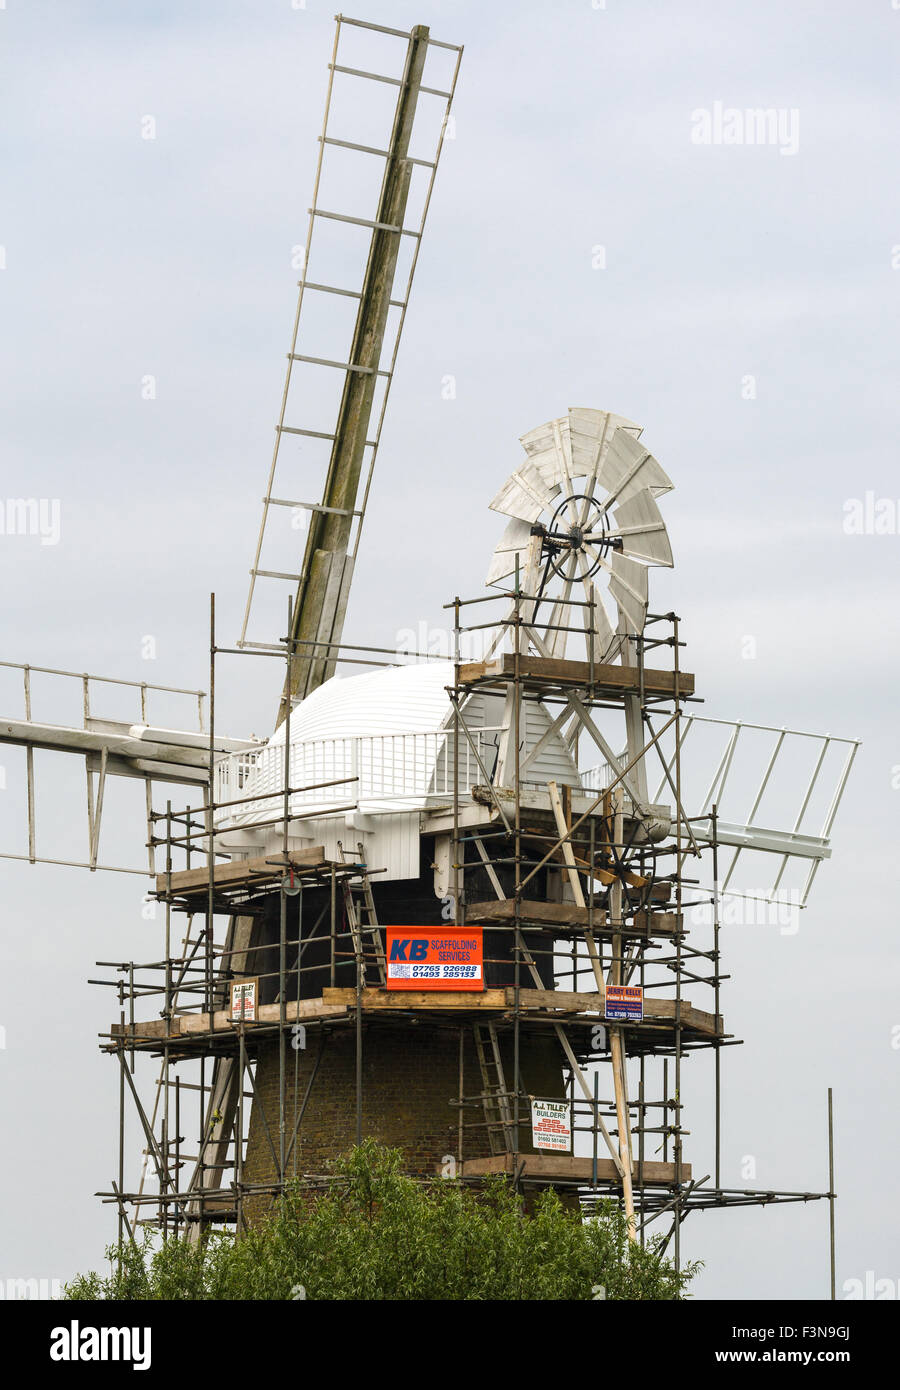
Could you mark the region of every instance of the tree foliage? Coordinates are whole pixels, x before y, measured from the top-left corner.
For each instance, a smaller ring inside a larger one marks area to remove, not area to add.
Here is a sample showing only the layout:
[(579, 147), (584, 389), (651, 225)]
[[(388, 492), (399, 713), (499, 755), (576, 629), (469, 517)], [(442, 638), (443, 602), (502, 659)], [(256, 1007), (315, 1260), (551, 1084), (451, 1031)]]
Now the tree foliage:
[(65, 1290), (68, 1299), (211, 1300), (500, 1300), (681, 1299), (698, 1266), (690, 1265), (679, 1273), (658, 1252), (658, 1240), (645, 1248), (628, 1241), (624, 1217), (615, 1202), (602, 1203), (595, 1217), (585, 1219), (564, 1206), (551, 1188), (539, 1195), (529, 1216), (523, 1214), (521, 1199), (505, 1178), (494, 1179), (479, 1190), (441, 1178), (424, 1185), (402, 1174), (400, 1153), (368, 1141), (338, 1160), (330, 1189), (313, 1197), (298, 1187), (289, 1188), (268, 1217), (239, 1237), (212, 1232), (202, 1244), (192, 1246), (185, 1238), (170, 1239), (154, 1248), (150, 1238), (107, 1250), (111, 1273), (81, 1275)]

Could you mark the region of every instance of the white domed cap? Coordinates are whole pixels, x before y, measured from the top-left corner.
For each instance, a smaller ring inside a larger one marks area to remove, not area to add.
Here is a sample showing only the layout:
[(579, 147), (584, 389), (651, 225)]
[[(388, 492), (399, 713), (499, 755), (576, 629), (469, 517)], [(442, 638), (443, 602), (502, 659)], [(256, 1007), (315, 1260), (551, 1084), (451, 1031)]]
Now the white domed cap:
[[(291, 743), (329, 738), (362, 737), (401, 733), (429, 732), (441, 728), (452, 707), (446, 688), (454, 682), (453, 662), (434, 662), (386, 668), (347, 677), (332, 677), (293, 709), (291, 715)], [(269, 740), (269, 746), (284, 743), (286, 726), (282, 724)]]

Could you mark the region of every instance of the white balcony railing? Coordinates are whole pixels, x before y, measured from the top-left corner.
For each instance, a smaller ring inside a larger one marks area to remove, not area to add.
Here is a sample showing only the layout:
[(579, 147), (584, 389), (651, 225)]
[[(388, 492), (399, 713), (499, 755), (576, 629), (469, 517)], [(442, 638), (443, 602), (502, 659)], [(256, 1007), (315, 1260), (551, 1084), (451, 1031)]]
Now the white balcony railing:
[[(454, 788), (454, 730), (437, 731), (320, 739), (292, 743), (290, 753), (291, 813), (303, 815), (351, 806), (394, 811), (421, 808), (452, 797)], [(216, 824), (251, 824), (280, 817), (284, 792), (285, 746), (268, 745), (260, 749), (227, 755), (215, 765)], [(469, 731), (478, 756), (464, 736), (460, 741), (458, 777), (461, 796), (468, 796), (470, 788), (492, 778), (503, 729), (494, 727)]]

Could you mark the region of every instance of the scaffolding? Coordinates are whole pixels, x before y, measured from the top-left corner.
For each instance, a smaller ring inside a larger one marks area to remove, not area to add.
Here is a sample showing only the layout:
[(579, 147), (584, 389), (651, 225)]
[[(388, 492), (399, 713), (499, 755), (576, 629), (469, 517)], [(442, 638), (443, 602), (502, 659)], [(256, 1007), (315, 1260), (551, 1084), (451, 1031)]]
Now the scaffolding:
[[(485, 971), (512, 967), (512, 980), (471, 993), (388, 989), (384, 937), (371, 888), (379, 875), (360, 842), (329, 858), (322, 847), (292, 849), (290, 828), (320, 812), (299, 810), (304, 794), (329, 787), (341, 810), (358, 807), (357, 775), (295, 785), (288, 709), (280, 788), (216, 801), (217, 788), (239, 789), (220, 776), (216, 739), (216, 663), (224, 655), (285, 661), (285, 689), (293, 688), (294, 664), (312, 659), (288, 623), (280, 651), (218, 646), (211, 600), (208, 777), (202, 804), (152, 813), (151, 846), (165, 862), (155, 892), (165, 909), (165, 948), (157, 961), (97, 963), (114, 972), (98, 982), (116, 990), (120, 1016), (100, 1042), (119, 1064), (118, 1173), (101, 1198), (117, 1208), (120, 1242), (144, 1226), (197, 1239), (212, 1222), (240, 1234), (259, 1205), (294, 1184), (316, 1191), (332, 1179), (302, 1162), (299, 1138), (326, 1041), (335, 1032), (355, 1040), (355, 1138), (364, 1139), (364, 1048), (378, 1050), (381, 1029), (424, 1024), (459, 1040), (458, 1087), (444, 1098), (455, 1142), (433, 1173), (474, 1185), (502, 1172), (527, 1200), (548, 1185), (589, 1214), (604, 1200), (622, 1202), (636, 1241), (658, 1233), (681, 1267), (681, 1225), (691, 1210), (826, 1200), (834, 1222), (834, 1192), (737, 1189), (722, 1184), (722, 1050), (739, 1044), (722, 1018), (717, 805), (690, 814), (682, 804), (681, 730), (695, 681), (683, 668), (679, 617), (653, 614), (632, 645), (634, 665), (588, 661), (553, 659), (528, 654), (538, 602), (518, 585), (512, 589), (450, 604), (456, 638), (444, 744), (453, 764), (429, 823), (450, 837), (449, 914), (455, 929), (478, 925), (503, 947), (485, 959)], [(580, 737), (601, 748), (612, 772), (599, 789), (531, 781), (521, 738), (527, 704), (538, 700), (574, 750)], [(264, 1043), (278, 1047), (277, 1125), (263, 1124), (275, 1177), (262, 1183), (245, 1174), (250, 1104), (257, 1098), (254, 1061)], [(269, 801), (264, 824), (279, 828), (281, 849), (260, 858), (222, 860), (215, 833), (220, 814)], [(684, 1121), (683, 1072), (696, 1053), (711, 1053), (714, 1152), (699, 1170)], [(530, 1039), (555, 1039), (565, 1091), (535, 1097), (522, 1084), (520, 1058)], [(467, 719), (467, 703), (477, 690), (502, 697), (506, 716), (492, 768)], [(529, 1141), (531, 1105), (539, 1101), (566, 1102), (569, 1132), (565, 1152), (544, 1151)], [(626, 699), (638, 699), (643, 742), (637, 752), (616, 757), (597, 721), (622, 714)], [(130, 1101), (143, 1142), (138, 1185), (126, 1185), (126, 1112)], [(605, 993), (610, 986), (640, 988), (640, 1017), (610, 1018)], [(467, 639), (491, 629), (513, 647), (478, 662), (462, 659)], [(668, 805), (647, 804), (640, 772), (654, 758), (662, 769)], [(144, 1102), (134, 1074), (139, 1053), (159, 1061), (152, 1098)], [(379, 665), (380, 648), (334, 646), (334, 660)], [(254, 926), (268, 912), (278, 923), (277, 949), (261, 944)], [(507, 603), (503, 618), (470, 623), (474, 605)], [(688, 915), (697, 902), (711, 906), (709, 922), (699, 930)], [(712, 860), (712, 892), (702, 885), (696, 868), (706, 853)], [(571, 629), (591, 632), (590, 616), (578, 611)], [(477, 1082), (463, 1060), (471, 1047), (477, 1060)], [(675, 754), (664, 754), (660, 740), (672, 730)], [(238, 984), (256, 988), (250, 1012)], [(173, 914), (187, 916), (180, 944)], [(300, 1054), (312, 1058), (301, 1079)]]

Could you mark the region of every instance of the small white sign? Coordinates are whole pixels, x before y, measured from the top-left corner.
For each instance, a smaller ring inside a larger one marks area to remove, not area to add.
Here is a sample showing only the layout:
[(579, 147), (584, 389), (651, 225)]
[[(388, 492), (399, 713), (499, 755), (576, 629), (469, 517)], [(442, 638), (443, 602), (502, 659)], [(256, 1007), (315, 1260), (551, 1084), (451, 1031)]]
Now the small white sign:
[(570, 1119), (570, 1108), (567, 1102), (561, 1101), (544, 1100), (532, 1098), (532, 1126), (533, 1142), (536, 1149), (569, 1153), (571, 1140)]
[(249, 1022), (257, 1022), (258, 990), (258, 978), (231, 982), (230, 1013), (232, 1023)]

